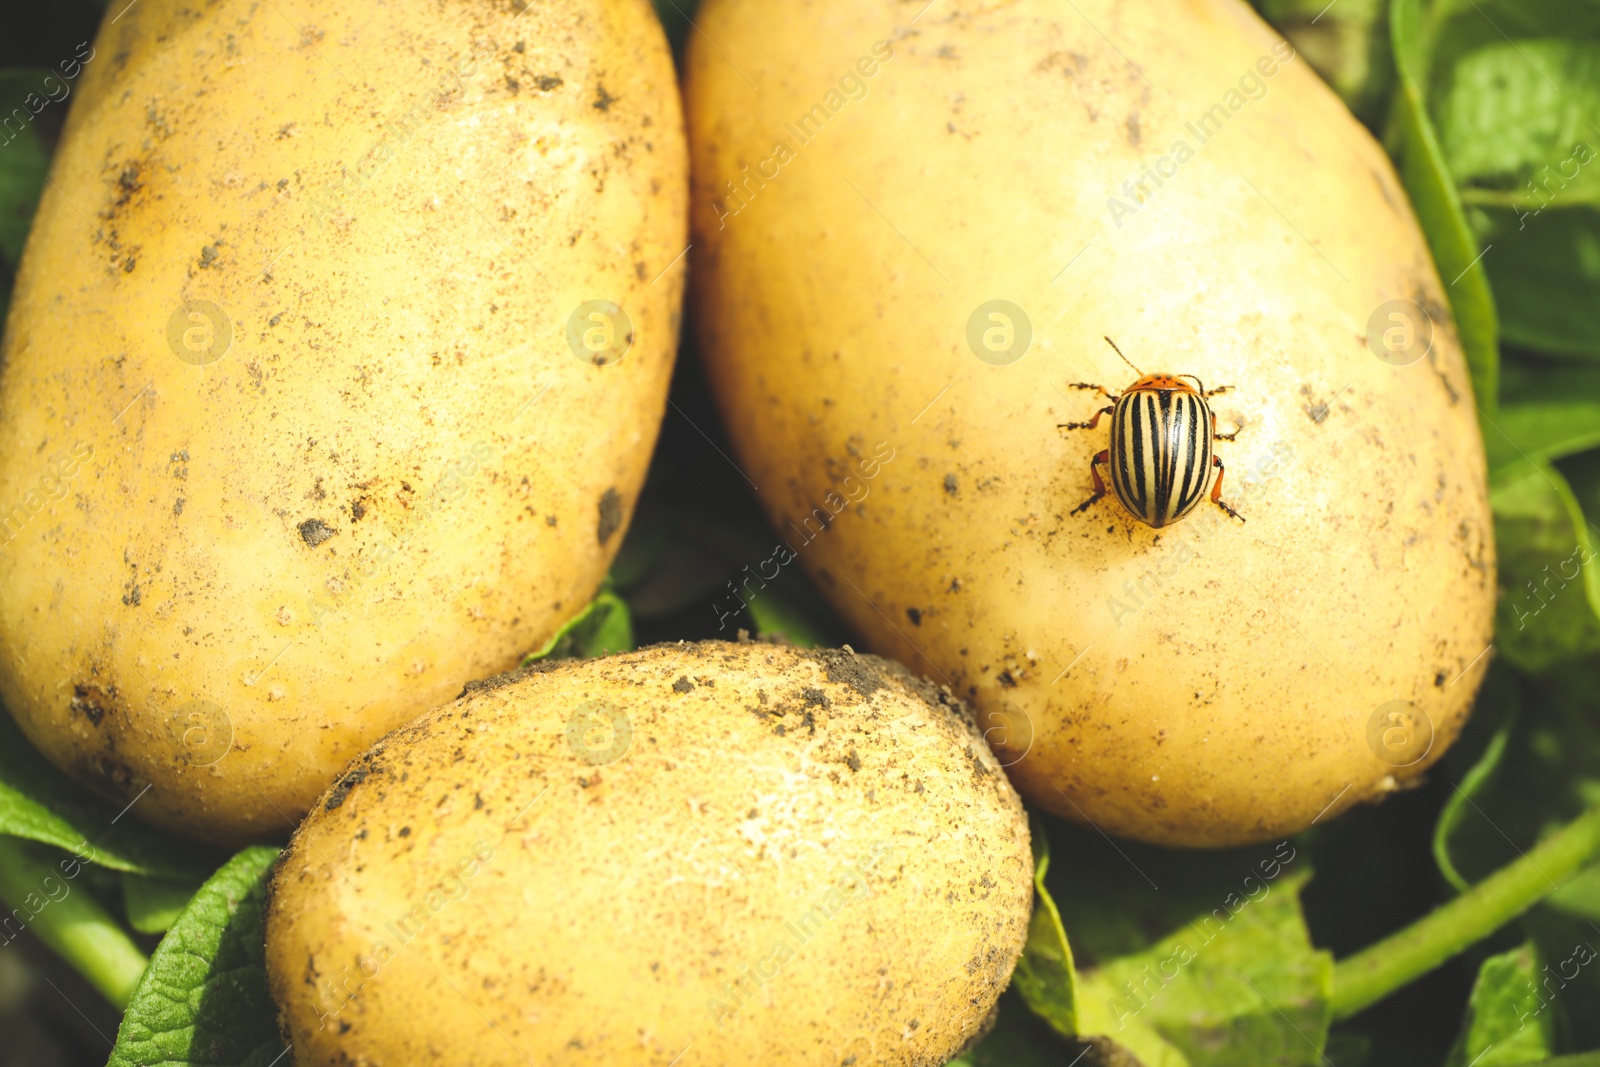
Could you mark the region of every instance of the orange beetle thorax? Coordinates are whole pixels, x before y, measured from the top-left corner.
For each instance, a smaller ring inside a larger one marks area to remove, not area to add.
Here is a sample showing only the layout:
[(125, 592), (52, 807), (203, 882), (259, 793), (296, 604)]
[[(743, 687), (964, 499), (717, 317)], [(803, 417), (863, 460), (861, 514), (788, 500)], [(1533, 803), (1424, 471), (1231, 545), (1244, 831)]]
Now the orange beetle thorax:
[(1173, 375), (1162, 373), (1146, 374), (1125, 391), (1132, 392), (1151, 390), (1171, 390), (1194, 394), (1199, 393), (1195, 386)]

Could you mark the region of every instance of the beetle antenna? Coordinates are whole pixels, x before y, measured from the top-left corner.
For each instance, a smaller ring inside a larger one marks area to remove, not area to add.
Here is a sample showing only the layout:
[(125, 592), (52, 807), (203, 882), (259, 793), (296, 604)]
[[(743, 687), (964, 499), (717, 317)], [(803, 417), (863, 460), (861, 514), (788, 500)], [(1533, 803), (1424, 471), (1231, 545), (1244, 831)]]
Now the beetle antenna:
[(1113, 349), (1117, 353), (1119, 357), (1140, 375), (1143, 376), (1144, 372), (1132, 363), (1127, 358), (1110, 338), (1107, 336), (1103, 338)]

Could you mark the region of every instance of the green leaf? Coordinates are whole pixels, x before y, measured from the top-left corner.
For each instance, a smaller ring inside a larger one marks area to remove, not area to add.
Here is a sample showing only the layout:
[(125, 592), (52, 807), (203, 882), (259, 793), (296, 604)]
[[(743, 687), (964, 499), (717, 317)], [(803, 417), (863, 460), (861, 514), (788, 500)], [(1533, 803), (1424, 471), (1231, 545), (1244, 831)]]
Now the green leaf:
[[(780, 568), (776, 578), (761, 585), (752, 582), (744, 598), (746, 610), (758, 636), (779, 636), (792, 644), (804, 647), (835, 647), (847, 639), (848, 633), (829, 607), (800, 571), (797, 563), (792, 562)], [(785, 558), (780, 555), (773, 563)]]
[(92, 872), (73, 857), (56, 854), (41, 859), (38, 848), (14, 837), (0, 837), (0, 903), (4, 904), (5, 922), (0, 928), (0, 947), (4, 947), (23, 930), (29, 930), (72, 966), (116, 1007), (125, 1007), (148, 961), (123, 929), (101, 908), (89, 886)]
[(1592, 1007), (1600, 1001), (1600, 967), (1594, 966), (1593, 957), (1600, 944), (1595, 920), (1573, 912), (1556, 899), (1577, 888), (1577, 882), (1588, 880), (1586, 894), (1591, 902), (1600, 897), (1592, 867), (1575, 878), (1524, 919), (1520, 926), (1527, 930), (1545, 963), (1536, 983), (1538, 996), (1545, 1004), (1543, 1015), (1552, 1017), (1561, 1047), (1594, 1049), (1600, 1046), (1600, 1015)]
[(1503, 362), (1501, 407), (1484, 431), (1491, 483), (1497, 484), (1526, 471), (1528, 462), (1549, 461), (1567, 457), (1600, 446), (1600, 367), (1543, 363), (1524, 358)]
[(1600, 569), (1592, 565), (1595, 550), (1582, 509), (1562, 473), (1548, 464), (1534, 463), (1518, 467), (1491, 489), (1502, 595), (1497, 610), (1496, 643), (1503, 657), (1526, 670), (1540, 672), (1600, 651)]
[(136, 931), (146, 934), (158, 934), (167, 931), (192, 899), (202, 883), (202, 879), (178, 880), (153, 877), (127, 872), (120, 875), (125, 910), (130, 924)]
[(1458, 184), (1472, 230), (1485, 253), (1481, 263), (1493, 288), (1501, 335), (1508, 340), (1547, 352), (1572, 356), (1600, 356), (1600, 333), (1595, 330), (1590, 312), (1600, 294), (1600, 88), (1600, 27), (1592, 4), (1474, 2), (1439, 7), (1431, 107), (1446, 170)]
[(791, 644), (811, 649), (829, 643), (823, 628), (796, 604), (773, 587), (759, 594), (748, 603), (747, 607), (758, 634), (764, 636), (780, 636)]
[(173, 837), (141, 823), (121, 806), (96, 799), (45, 761), (7, 714), (0, 713), (0, 833), (45, 843), (73, 852), (79, 859), (113, 869), (181, 879), (203, 873), (221, 861), (221, 852)]
[[(49, 159), (49, 151), (40, 128), (32, 121), (17, 130), (14, 124), (0, 134), (0, 231), (0, 254), (14, 272), (44, 186)], [(8, 68), (0, 71), (0, 99), (8, 102), (24, 100), (30, 93), (40, 92), (42, 79), (52, 74), (48, 69)]]
[[(1482, 49), (1501, 47), (1509, 40), (1521, 46), (1524, 41), (1541, 39), (1600, 40), (1600, 7), (1589, 0), (1433, 0), (1430, 7), (1432, 67), (1438, 74), (1431, 88), (1441, 93), (1445, 75), (1472, 54)], [(1507, 131), (1497, 131), (1497, 136), (1507, 136)]]
[[(1297, 897), (1311, 873), (1292, 845), (1209, 853), (1176, 853), (1123, 842), (1107, 854), (1105, 839), (1052, 821), (1047, 824), (1056, 852), (1074, 857), (1070, 865), (1046, 869), (1017, 987), (1037, 1014), (1067, 1036), (1093, 1045), (1100, 1063), (1130, 1054), (1146, 1067), (1220, 1067), (1237, 1064), (1319, 1065), (1328, 1030), (1332, 957), (1312, 947)], [(1062, 920), (1064, 937), (1049, 928), (1054, 915)], [(1076, 989), (1065, 987), (1072, 974)]]
[(158, 947), (124, 1017), (108, 1067), (180, 1067), (225, 1064), (235, 1067), (269, 1067), (284, 1055), (267, 986), (261, 924), (269, 875), (279, 851), (257, 846), (240, 851), (203, 885)]
[[(1569, 701), (1546, 680), (1513, 675), (1497, 667), (1491, 671), (1490, 688), (1496, 691), (1515, 682), (1522, 694), (1506, 701), (1517, 705), (1516, 719), (1496, 769), (1471, 791), (1472, 802), (1453, 819), (1449, 835), (1450, 860), (1464, 881), (1475, 885), (1498, 868), (1519, 859), (1529, 847), (1600, 801), (1600, 715), (1595, 714), (1592, 682), (1585, 683), (1582, 702)], [(1595, 886), (1595, 872), (1585, 871), (1549, 899), (1558, 904), (1575, 890)], [(1600, 893), (1578, 908), (1592, 907), (1600, 916)], [(1585, 676), (1594, 677), (1596, 669), (1586, 664)], [(1576, 673), (1577, 664), (1563, 673)]]
[(1035, 865), (1034, 881), (1036, 897), (1024, 953), (1014, 972), (1012, 983), (1033, 1012), (1063, 1034), (1073, 1036), (1081, 1033), (1076, 1007), (1077, 995), (1077, 978), (1071, 949), (1056, 905), (1045, 885), (1050, 862), (1050, 851), (1047, 830), (1041, 819), (1033, 818), (1031, 831)]
[(627, 604), (614, 593), (603, 591), (580, 612), (567, 621), (540, 649), (523, 658), (523, 666), (545, 659), (592, 658), (615, 652), (631, 651), (634, 646), (631, 618)]
[[(1592, 166), (1599, 158), (1600, 133), (1592, 125), (1600, 114), (1600, 41), (1528, 38), (1516, 40), (1498, 38), (1463, 55), (1447, 70), (1439, 70), (1432, 111), (1448, 169), (1464, 190), (1495, 206), (1558, 210), (1581, 203), (1600, 204), (1600, 167)], [(1589, 149), (1571, 160), (1576, 145)]]
[(1476, 236), (1469, 226), (1426, 108), (1429, 56), (1420, 0), (1392, 0), (1390, 26), (1397, 73), (1393, 120), (1402, 142), (1401, 175), (1426, 236), (1452, 308), (1472, 379), (1476, 403), (1482, 413), (1493, 416), (1498, 400), (1499, 353), (1496, 309)]
[(1489, 957), (1481, 965), (1471, 993), (1462, 1029), (1444, 1067), (1513, 1067), (1546, 1062), (1554, 1050), (1553, 1013), (1545, 1010), (1547, 1006), (1536, 985), (1543, 965), (1536, 948), (1530, 941), (1506, 953)]
[[(1478, 759), (1470, 765), (1459, 781), (1455, 783), (1436, 821), (1433, 837), (1433, 851), (1436, 863), (1448, 883), (1458, 892), (1470, 890), (1470, 883), (1461, 875), (1451, 854), (1451, 838), (1469, 813), (1476, 810), (1477, 798), (1492, 779), (1503, 758), (1516, 722), (1521, 688), (1501, 669), (1491, 665), (1489, 677), (1478, 699), (1474, 712), (1475, 722), (1487, 715), (1498, 715), (1498, 724)], [(1451, 757), (1463, 747), (1459, 742)]]
[(1547, 211), (1532, 219), (1520, 219), (1515, 210), (1474, 208), (1471, 214), (1482, 242), (1493, 249), (1482, 259), (1494, 288), (1504, 337), (1509, 341), (1553, 354), (1571, 357), (1600, 357), (1600, 333), (1595, 326), (1594, 307), (1600, 300), (1600, 210), (1584, 207), (1560, 212)]
[(1229, 892), (1212, 911), (1195, 915), (1186, 925), (1137, 955), (1112, 961), (1083, 976), (1080, 1000), (1084, 1030), (1114, 1037), (1138, 1024), (1147, 1027), (1182, 1055), (1178, 1061), (1200, 1067), (1222, 1067), (1243, 1062), (1308, 1067), (1320, 1063), (1330, 1024), (1331, 955), (1313, 949), (1297, 898), (1311, 872), (1303, 868), (1273, 881), (1254, 880), (1264, 894), (1254, 900), (1238, 889)]

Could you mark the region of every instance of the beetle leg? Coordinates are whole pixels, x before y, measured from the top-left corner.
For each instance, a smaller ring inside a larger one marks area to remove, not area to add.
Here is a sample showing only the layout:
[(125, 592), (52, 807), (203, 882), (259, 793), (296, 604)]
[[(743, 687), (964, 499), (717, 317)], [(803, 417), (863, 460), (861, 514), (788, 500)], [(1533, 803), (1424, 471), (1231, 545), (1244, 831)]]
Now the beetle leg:
[(1233, 386), (1224, 385), (1203, 393), (1204, 398), (1208, 398), (1228, 392), (1232, 390)]
[(1231, 434), (1225, 435), (1218, 434), (1216, 431), (1216, 416), (1214, 412), (1211, 415), (1213, 440), (1232, 441), (1236, 439), (1238, 433), (1243, 427), (1242, 423), (1236, 424), (1236, 429)]
[(1225, 468), (1219, 456), (1213, 456), (1213, 464), (1219, 471), (1218, 476), (1210, 494), (1211, 501), (1216, 504), (1230, 516), (1242, 522), (1246, 521), (1236, 510), (1220, 499)]
[(1120, 398), (1108, 392), (1103, 386), (1090, 383), (1080, 382), (1075, 383), (1069, 383), (1068, 387), (1076, 389), (1094, 391), (1098, 392), (1109, 400), (1114, 403)]
[(1074, 509), (1070, 514), (1077, 514), (1086, 510), (1105, 495), (1106, 488), (1098, 468), (1101, 463), (1109, 462), (1109, 450), (1102, 450), (1094, 456), (1091, 462), (1091, 473), (1094, 485), (1094, 491), (1091, 497)]
[(1100, 417), (1105, 414), (1110, 414), (1114, 412), (1114, 407), (1108, 406), (1096, 412), (1091, 420), (1084, 422), (1073, 422), (1062, 424), (1058, 424), (1058, 428), (1073, 429), (1091, 429), (1096, 428)]

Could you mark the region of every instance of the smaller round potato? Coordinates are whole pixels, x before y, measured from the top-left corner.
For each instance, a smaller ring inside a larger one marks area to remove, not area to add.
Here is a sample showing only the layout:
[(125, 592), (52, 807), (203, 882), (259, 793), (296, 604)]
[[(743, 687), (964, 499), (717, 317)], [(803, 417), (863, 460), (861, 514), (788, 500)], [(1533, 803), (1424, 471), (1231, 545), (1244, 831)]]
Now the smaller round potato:
[(943, 1064), (981, 1033), (1024, 945), (1032, 895), (1028, 826), (1019, 800), (960, 702), (887, 661), (850, 652), (713, 642), (656, 647), (600, 660), (548, 665), (490, 680), (385, 739), (349, 768), (300, 827), (275, 876), (265, 935), (270, 985), (299, 1067), (324, 1065), (727, 1064)]

